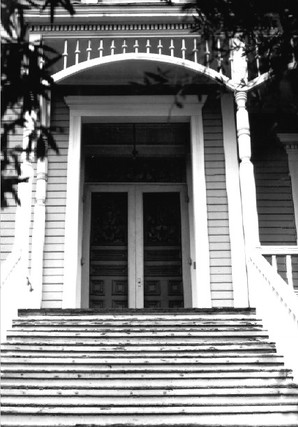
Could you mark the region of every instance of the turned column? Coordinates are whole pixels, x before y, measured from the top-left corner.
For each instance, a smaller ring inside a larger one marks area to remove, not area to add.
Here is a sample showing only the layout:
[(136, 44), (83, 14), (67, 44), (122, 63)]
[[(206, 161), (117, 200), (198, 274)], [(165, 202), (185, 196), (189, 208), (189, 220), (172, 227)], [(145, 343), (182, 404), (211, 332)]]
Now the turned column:
[(236, 123), (238, 143), (238, 150), (240, 161), (240, 183), (243, 221), (245, 240), (246, 246), (251, 248), (260, 246), (258, 218), (256, 196), (256, 189), (253, 165), (251, 161), (251, 145), (250, 130), (248, 112), (246, 107), (247, 93), (240, 90), (235, 93), (235, 99), (237, 107), (236, 119)]

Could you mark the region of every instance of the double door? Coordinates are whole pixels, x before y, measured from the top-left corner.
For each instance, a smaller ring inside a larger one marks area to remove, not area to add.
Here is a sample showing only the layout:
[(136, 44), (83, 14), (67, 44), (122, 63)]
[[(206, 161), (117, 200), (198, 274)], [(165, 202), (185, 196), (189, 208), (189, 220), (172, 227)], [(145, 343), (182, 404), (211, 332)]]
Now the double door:
[(188, 222), (186, 186), (165, 184), (156, 185), (142, 184), (118, 184), (116, 185), (88, 185), (85, 203), (85, 217), (84, 262), (82, 288), (82, 301), (84, 306), (97, 309), (142, 308), (175, 308), (187, 306), (190, 299), (189, 235)]

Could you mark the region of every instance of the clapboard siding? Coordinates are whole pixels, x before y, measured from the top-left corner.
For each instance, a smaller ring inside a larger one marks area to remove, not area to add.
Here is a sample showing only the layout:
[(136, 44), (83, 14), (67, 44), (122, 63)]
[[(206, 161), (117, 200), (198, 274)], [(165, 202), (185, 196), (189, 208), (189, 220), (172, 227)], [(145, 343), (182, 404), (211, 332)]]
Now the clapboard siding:
[(58, 130), (54, 132), (55, 139), (59, 149), (59, 156), (52, 151), (49, 152), (48, 178), (47, 187), (45, 244), (43, 260), (44, 264), (43, 273), (43, 283), (42, 304), (43, 308), (61, 308), (62, 304), (63, 278), (64, 256), (65, 219), (66, 199), (67, 167), (67, 162), (69, 131), (69, 114), (68, 109), (63, 100), (55, 98), (52, 104), (52, 112), (51, 125)]
[(225, 170), (225, 164), (223, 144), (223, 135), (220, 106), (214, 99), (209, 99), (205, 105), (203, 112), (204, 144), (206, 182), (207, 202), (208, 230), (210, 253), (210, 267), (212, 304), (214, 307), (223, 306), (233, 306), (232, 272), (231, 259), (228, 215), (228, 205), (226, 189)]
[(259, 149), (256, 145), (254, 149), (255, 153), (255, 158), (254, 162), (257, 196), (257, 206), (258, 210), (260, 239), (262, 245), (295, 245), (297, 241), (294, 215), (294, 211), (291, 182), (289, 174), (287, 154), (283, 149), (273, 144), (262, 147), (261, 157), (258, 153)]
[[(1, 262), (4, 261), (11, 252), (13, 245), (14, 241), (15, 229), (15, 223), (16, 203), (13, 196), (9, 193), (6, 193), (6, 200), (8, 205), (5, 209), (1, 209), (1, 227), (0, 234)], [(18, 146), (22, 147), (23, 141), (23, 133), (22, 128), (18, 127), (15, 129), (15, 133), (10, 135), (8, 141), (8, 148), (14, 148)], [(2, 128), (6, 123), (10, 123), (16, 119), (16, 113), (9, 110), (2, 120)], [(15, 176), (15, 171), (12, 165), (8, 167), (7, 171), (9, 175)]]

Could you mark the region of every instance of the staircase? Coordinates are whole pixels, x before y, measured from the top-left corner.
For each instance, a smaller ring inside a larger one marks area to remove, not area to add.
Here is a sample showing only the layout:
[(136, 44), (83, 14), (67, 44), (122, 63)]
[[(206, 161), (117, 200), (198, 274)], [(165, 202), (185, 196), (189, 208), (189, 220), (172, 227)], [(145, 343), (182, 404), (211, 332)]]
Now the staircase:
[(86, 310), (21, 310), (10, 331), (7, 342), (2, 346), (2, 426), (41, 426), (45, 427), (94, 426), (147, 426), (206, 427), (243, 426), (298, 427), (298, 385), (293, 383), (291, 372), (284, 367), (282, 357), (276, 354), (275, 346), (269, 339), (254, 311), (230, 309), (186, 310), (150, 311), (132, 310), (113, 312)]

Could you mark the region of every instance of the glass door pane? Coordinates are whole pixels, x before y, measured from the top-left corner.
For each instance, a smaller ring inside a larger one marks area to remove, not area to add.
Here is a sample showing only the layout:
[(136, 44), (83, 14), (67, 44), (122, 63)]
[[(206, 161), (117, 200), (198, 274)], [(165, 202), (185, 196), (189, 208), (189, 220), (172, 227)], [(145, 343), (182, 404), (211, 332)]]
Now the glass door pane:
[(144, 241), (144, 308), (168, 308), (183, 307), (183, 292), (182, 269), (181, 242), (181, 227), (180, 194), (177, 192), (166, 192), (156, 193), (143, 193), (143, 219)]
[(91, 222), (90, 245), (90, 299), (89, 304), (90, 308), (126, 308), (128, 305), (128, 234), (128, 200), (127, 193), (123, 192), (101, 192), (92, 194), (91, 205)]

